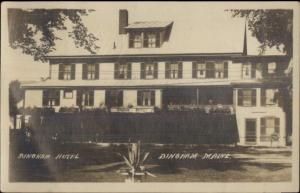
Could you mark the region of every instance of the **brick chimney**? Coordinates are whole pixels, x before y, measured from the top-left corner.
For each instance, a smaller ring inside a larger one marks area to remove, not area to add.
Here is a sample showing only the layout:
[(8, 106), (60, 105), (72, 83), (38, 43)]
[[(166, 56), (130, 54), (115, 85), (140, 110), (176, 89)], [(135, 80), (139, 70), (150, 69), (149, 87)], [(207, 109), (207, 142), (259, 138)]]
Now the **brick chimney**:
[(124, 9), (120, 9), (119, 12), (119, 34), (126, 34), (126, 32), (125, 27), (128, 26), (128, 10)]

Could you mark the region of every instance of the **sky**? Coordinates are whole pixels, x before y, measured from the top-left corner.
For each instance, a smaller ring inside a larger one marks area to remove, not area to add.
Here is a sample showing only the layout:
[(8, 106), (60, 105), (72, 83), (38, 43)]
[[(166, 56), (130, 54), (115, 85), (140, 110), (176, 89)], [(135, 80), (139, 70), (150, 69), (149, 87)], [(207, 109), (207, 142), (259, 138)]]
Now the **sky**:
[[(82, 19), (90, 31), (99, 39), (98, 44), (100, 47), (100, 52), (111, 49), (114, 40), (117, 39), (118, 21), (118, 13), (119, 9), (127, 9), (129, 13), (129, 23), (137, 21), (172, 21), (179, 24), (186, 24), (186, 30), (192, 32), (199, 30), (207, 35), (208, 38), (218, 43), (218, 38), (223, 38), (223, 36), (213, 34), (213, 33), (226, 34), (227, 42), (231, 46), (235, 46), (242, 51), (242, 45), (239, 44), (233, 45), (237, 42), (241, 42), (243, 37), (244, 31), (245, 19), (241, 18), (232, 18), (229, 12), (224, 11), (224, 7), (210, 5), (198, 3), (181, 3), (175, 2), (171, 3), (165, 2), (148, 2), (144, 3), (132, 2), (121, 2), (115, 3), (106, 2), (95, 4), (98, 6), (93, 6), (82, 4), (79, 8), (93, 8), (95, 11)], [(7, 71), (6, 78), (10, 80), (17, 79), (23, 81), (40, 80), (41, 77), (47, 77), (49, 74), (49, 63), (35, 62), (32, 56), (22, 54), (20, 50), (15, 50), (7, 46), (5, 48), (6, 52), (5, 69)], [(68, 38), (67, 32), (59, 32), (57, 35), (63, 40), (57, 41), (56, 50), (50, 55), (72, 55), (76, 54), (85, 55), (89, 53), (85, 50), (75, 48), (72, 39)], [(259, 44), (255, 38), (251, 36), (249, 30), (247, 35), (248, 45), (248, 54), (258, 54), (258, 48)], [(277, 54), (278, 52), (273, 49), (268, 51), (267, 54)], [(187, 33), (182, 35), (188, 39), (190, 37)], [(78, 8), (76, 3), (72, 8)]]

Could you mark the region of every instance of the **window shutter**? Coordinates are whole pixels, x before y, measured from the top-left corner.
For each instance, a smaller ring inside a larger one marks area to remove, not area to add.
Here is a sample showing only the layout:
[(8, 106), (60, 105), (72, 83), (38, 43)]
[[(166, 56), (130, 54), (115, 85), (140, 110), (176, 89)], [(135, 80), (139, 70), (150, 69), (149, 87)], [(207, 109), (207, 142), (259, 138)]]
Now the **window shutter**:
[(256, 78), (256, 64), (255, 63), (251, 65), (251, 78)]
[(87, 79), (87, 64), (82, 64), (82, 79), (85, 80)]
[(133, 48), (133, 33), (129, 33), (129, 48)]
[(94, 106), (94, 90), (90, 90), (92, 91), (89, 91), (89, 104), (90, 106)]
[(280, 134), (280, 119), (279, 118), (275, 118), (275, 133)]
[(77, 94), (76, 101), (77, 106), (82, 106), (82, 94), (81, 90), (77, 90)]
[(59, 64), (59, 80), (63, 80), (63, 67), (64, 65), (63, 64)]
[(74, 80), (75, 78), (75, 64), (71, 64), (71, 80)]
[(224, 78), (228, 78), (228, 62), (224, 62)]
[(260, 121), (261, 127), (261, 131), (260, 132), (262, 136), (266, 135), (266, 118), (261, 118)]
[(261, 106), (266, 106), (266, 89), (262, 88), (261, 89)]
[(137, 104), (138, 106), (142, 106), (142, 91), (139, 90), (137, 93)]
[(43, 96), (42, 100), (43, 106), (48, 106), (47, 101), (48, 103), (48, 92), (45, 90), (43, 90)]
[(118, 76), (118, 71), (119, 65), (120, 64), (116, 63), (114, 65), (114, 78), (116, 79), (120, 78)]
[(99, 63), (98, 63), (96, 64), (95, 65), (95, 79), (99, 79)]
[(127, 70), (128, 68), (127, 75), (128, 79), (131, 79), (131, 71), (132, 67), (131, 69), (131, 63), (127, 63)]
[(155, 91), (151, 91), (151, 106), (155, 106)]
[(158, 77), (158, 64), (156, 61), (154, 64), (154, 78), (157, 79)]
[(160, 34), (158, 31), (156, 34), (156, 46), (157, 48), (160, 47)]
[(243, 106), (243, 91), (240, 89), (236, 90), (238, 91), (238, 106)]
[(251, 100), (252, 106), (256, 106), (256, 90), (252, 90), (251, 95)]
[(119, 91), (118, 96), (118, 106), (123, 106), (123, 91)]
[(143, 36), (143, 47), (147, 48), (148, 46), (148, 33), (144, 33)]
[(197, 62), (193, 62), (192, 65), (192, 78), (197, 78)]
[(141, 63), (141, 79), (145, 79), (145, 63)]
[(182, 62), (179, 62), (178, 65), (179, 72), (178, 73), (178, 78), (181, 79), (182, 77), (183, 71)]
[(165, 64), (165, 78), (168, 79), (170, 78), (170, 64), (171, 63), (167, 62)]
[(60, 104), (60, 90), (56, 90), (54, 91), (55, 93), (55, 106), (59, 106)]

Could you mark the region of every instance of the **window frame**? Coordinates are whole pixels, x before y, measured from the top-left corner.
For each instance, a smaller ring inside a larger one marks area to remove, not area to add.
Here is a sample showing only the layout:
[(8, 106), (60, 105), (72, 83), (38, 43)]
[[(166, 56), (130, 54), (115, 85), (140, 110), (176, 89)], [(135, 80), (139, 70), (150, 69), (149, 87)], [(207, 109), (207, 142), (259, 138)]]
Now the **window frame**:
[[(63, 93), (64, 91), (63, 96), (63, 98), (66, 99), (73, 99), (74, 97), (73, 90), (64, 90)], [(66, 97), (66, 93), (68, 92), (72, 94), (71, 97)]]
[[(72, 78), (72, 64), (63, 64), (63, 80), (71, 80)], [(66, 68), (67, 67), (71, 68), (67, 71)], [(68, 75), (67, 77), (66, 79), (66, 75)]]
[[(48, 90), (43, 90), (43, 106), (49, 107), (50, 105), (50, 107), (55, 106), (60, 106), (60, 90), (56, 89), (46, 89)], [(55, 102), (54, 103), (54, 104), (51, 103)], [(54, 93), (56, 94), (53, 94)]]
[[(256, 107), (257, 105), (257, 90), (255, 89), (249, 88), (245, 88), (247, 89), (239, 89), (237, 90), (238, 98), (238, 106), (243, 107)], [(246, 97), (249, 99), (250, 103), (245, 103), (245, 94), (246, 91), (250, 91), (250, 94), (247, 96)]]

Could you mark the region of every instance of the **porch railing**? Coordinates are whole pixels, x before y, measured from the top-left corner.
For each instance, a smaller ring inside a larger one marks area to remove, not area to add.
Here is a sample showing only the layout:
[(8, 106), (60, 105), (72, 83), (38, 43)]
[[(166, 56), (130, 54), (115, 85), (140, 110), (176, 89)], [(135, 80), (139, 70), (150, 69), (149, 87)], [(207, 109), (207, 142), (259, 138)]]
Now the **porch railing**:
[(228, 105), (219, 104), (215, 105), (168, 105), (167, 107), (168, 111), (202, 111), (206, 113), (225, 113), (234, 114), (235, 112), (233, 106), (234, 105)]

